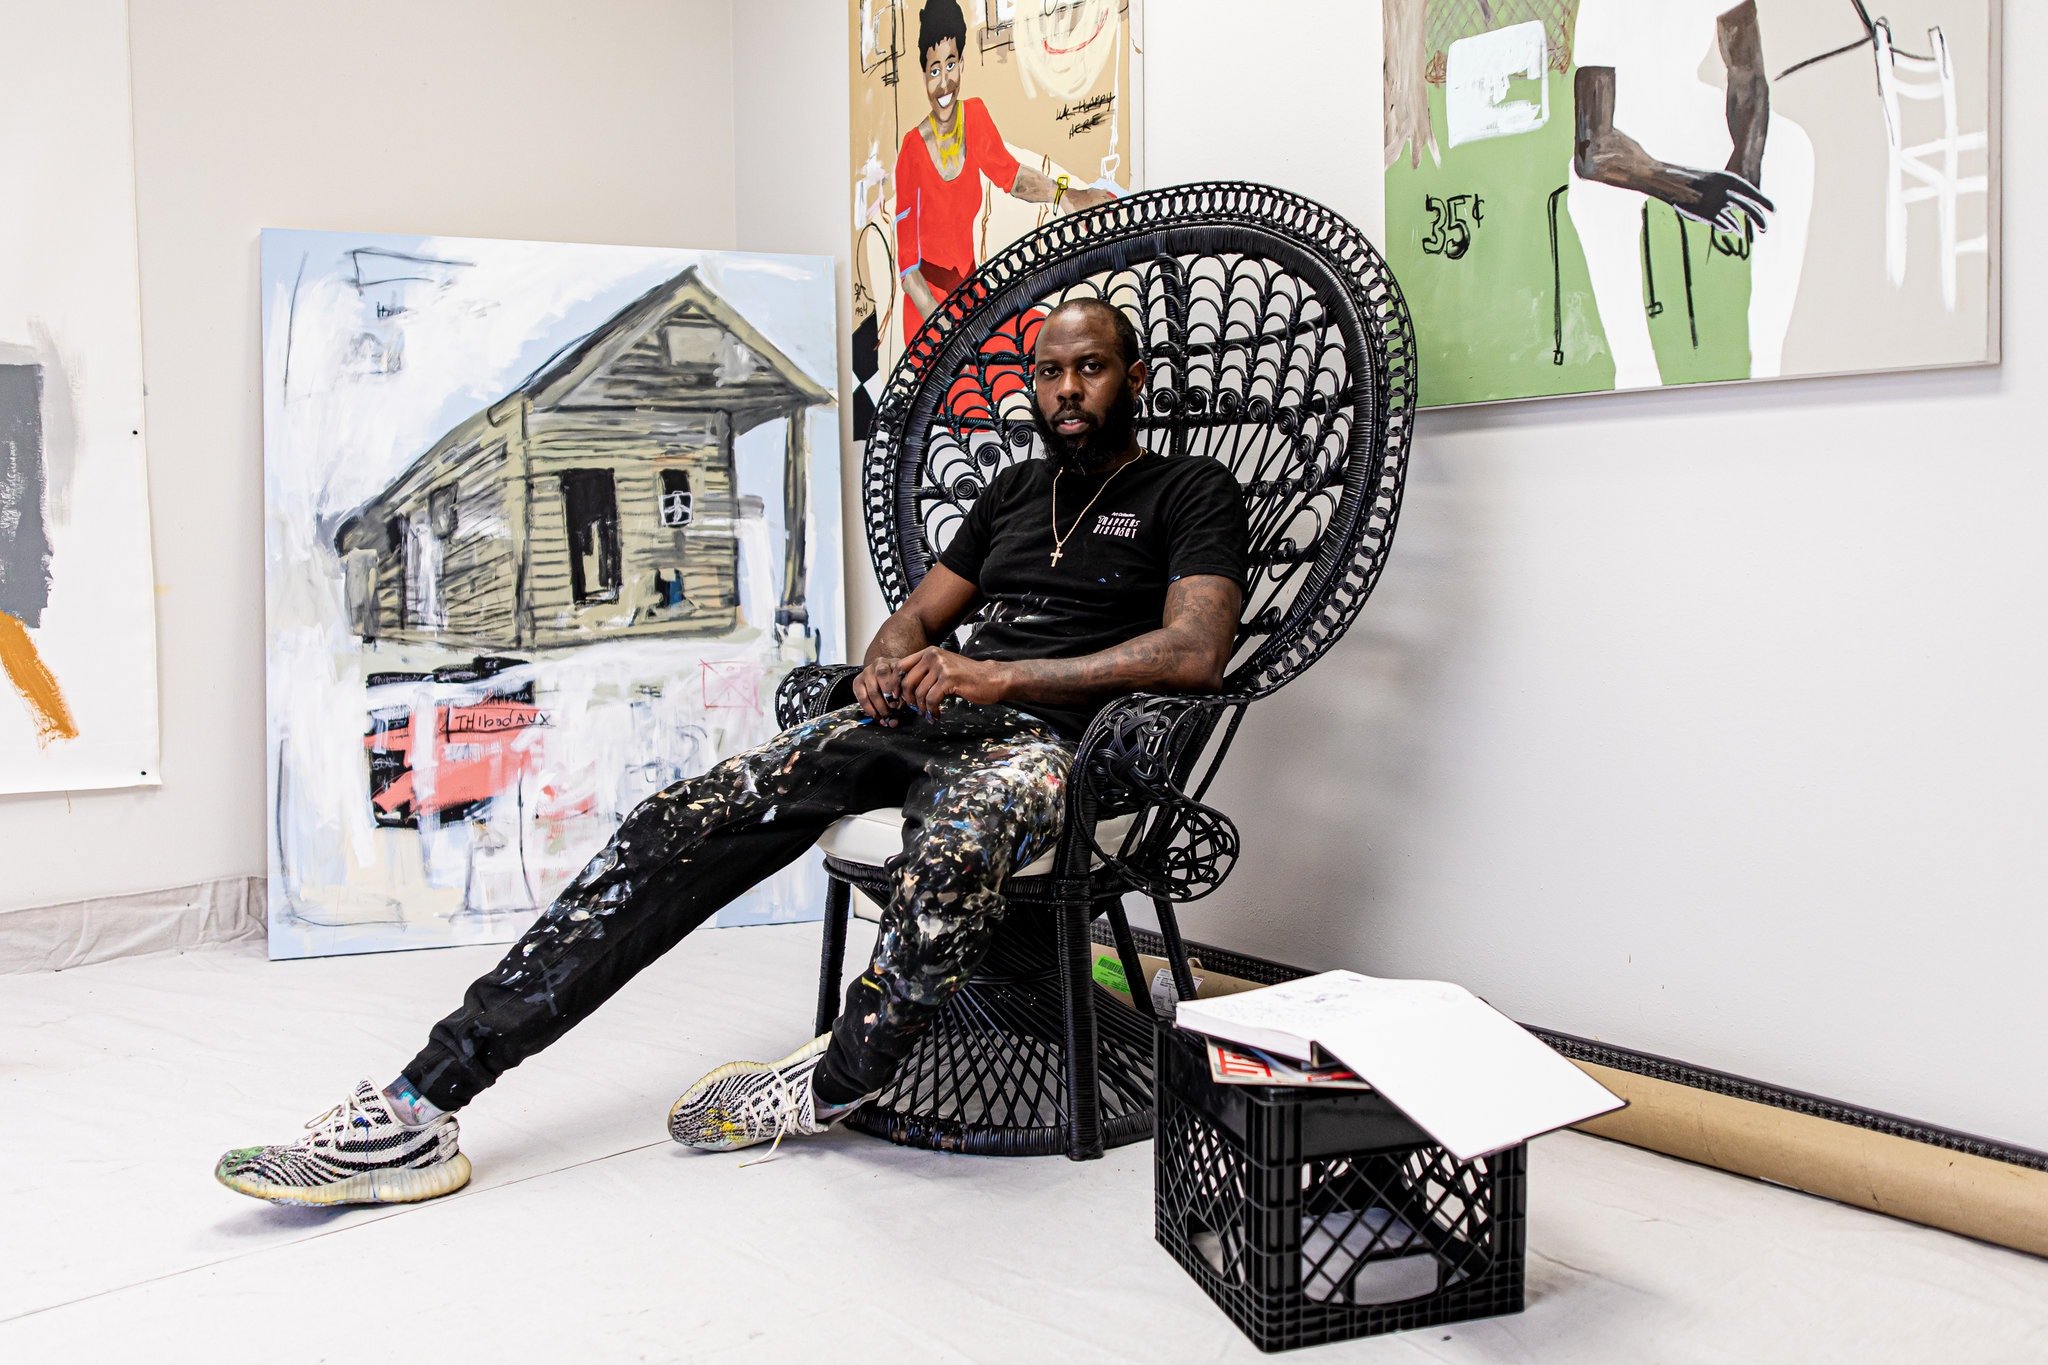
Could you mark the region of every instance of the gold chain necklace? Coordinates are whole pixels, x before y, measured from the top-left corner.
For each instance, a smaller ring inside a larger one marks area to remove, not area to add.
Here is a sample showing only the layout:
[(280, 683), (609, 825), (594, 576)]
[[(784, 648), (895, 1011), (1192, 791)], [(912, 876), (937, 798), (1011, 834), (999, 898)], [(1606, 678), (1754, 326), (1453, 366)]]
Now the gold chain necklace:
[(948, 127), (940, 127), (936, 113), (932, 116), (933, 142), (938, 155), (936, 161), (943, 171), (949, 162), (957, 166), (964, 153), (964, 110), (959, 107), (957, 95), (953, 119)]
[(1091, 509), (1122, 469), (1137, 461), (1132, 459), (1117, 467), (1089, 500), (1065, 536), (1059, 534), (1057, 524), (1057, 490), (1063, 470), (1056, 471), (1052, 494), (1052, 536), (1054, 544), (1050, 559), (1050, 565), (1056, 567), (1063, 555), (1063, 546), (1077, 531)]

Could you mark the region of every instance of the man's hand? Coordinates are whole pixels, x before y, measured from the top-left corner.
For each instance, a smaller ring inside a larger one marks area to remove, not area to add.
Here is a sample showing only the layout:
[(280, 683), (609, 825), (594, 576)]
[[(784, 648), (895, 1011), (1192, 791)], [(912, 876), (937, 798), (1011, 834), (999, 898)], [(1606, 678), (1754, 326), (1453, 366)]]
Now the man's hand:
[(896, 662), (901, 666), (900, 691), (902, 702), (926, 716), (936, 716), (944, 700), (953, 696), (975, 703), (995, 703), (1006, 699), (1006, 666), (999, 662), (972, 659), (938, 647), (929, 647)]
[(979, 598), (977, 586), (940, 564), (933, 564), (903, 605), (884, 622), (865, 652), (863, 670), (854, 678), (853, 693), (864, 714), (886, 726), (894, 726), (908, 701), (903, 674), (932, 641), (949, 636)]
[(896, 725), (895, 713), (902, 708), (902, 666), (906, 660), (885, 656), (870, 659), (853, 680), (852, 688), (855, 698), (866, 715), (888, 726)]

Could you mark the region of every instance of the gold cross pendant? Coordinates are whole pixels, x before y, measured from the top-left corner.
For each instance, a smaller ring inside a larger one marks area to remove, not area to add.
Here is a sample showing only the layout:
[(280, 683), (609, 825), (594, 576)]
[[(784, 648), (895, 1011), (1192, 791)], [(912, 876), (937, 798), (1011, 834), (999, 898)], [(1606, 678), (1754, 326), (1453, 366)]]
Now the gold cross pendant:
[(1051, 553), (1050, 560), (1050, 565), (1056, 567), (1063, 554), (1063, 550), (1056, 546)]

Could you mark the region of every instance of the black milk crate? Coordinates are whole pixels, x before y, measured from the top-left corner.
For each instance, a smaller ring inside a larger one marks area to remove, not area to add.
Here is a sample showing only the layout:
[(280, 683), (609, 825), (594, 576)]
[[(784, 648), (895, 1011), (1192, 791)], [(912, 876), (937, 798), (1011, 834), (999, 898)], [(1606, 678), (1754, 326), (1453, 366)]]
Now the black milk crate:
[(1261, 1350), (1273, 1351), (1517, 1312), (1524, 1308), (1526, 1144), (1468, 1162), (1458, 1161), (1376, 1092), (1226, 1085), (1212, 1082), (1203, 1038), (1168, 1026), (1158, 1030), (1155, 1165), (1156, 1238)]

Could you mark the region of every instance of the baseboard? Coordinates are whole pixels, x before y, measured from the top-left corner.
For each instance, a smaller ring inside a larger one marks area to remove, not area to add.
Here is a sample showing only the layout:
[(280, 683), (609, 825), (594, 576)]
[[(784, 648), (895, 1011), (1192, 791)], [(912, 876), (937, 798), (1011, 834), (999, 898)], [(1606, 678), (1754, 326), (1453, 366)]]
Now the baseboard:
[[(1630, 1103), (1625, 1109), (1577, 1126), (1587, 1133), (2029, 1253), (2048, 1256), (2048, 1154), (1664, 1058), (1533, 1027), (1531, 1031)], [(1305, 975), (1304, 969), (1189, 941), (1189, 953), (1204, 965), (1203, 993), (1237, 990)], [(1164, 943), (1154, 932), (1132, 930), (1149, 976), (1163, 960)], [(1099, 923), (1093, 933), (1099, 947), (1111, 943), (1107, 926)]]
[(198, 947), (209, 943), (262, 938), (266, 931), (266, 885), (259, 877), (232, 877), (183, 887), (0, 912), (0, 974), (66, 969), (125, 956)]

